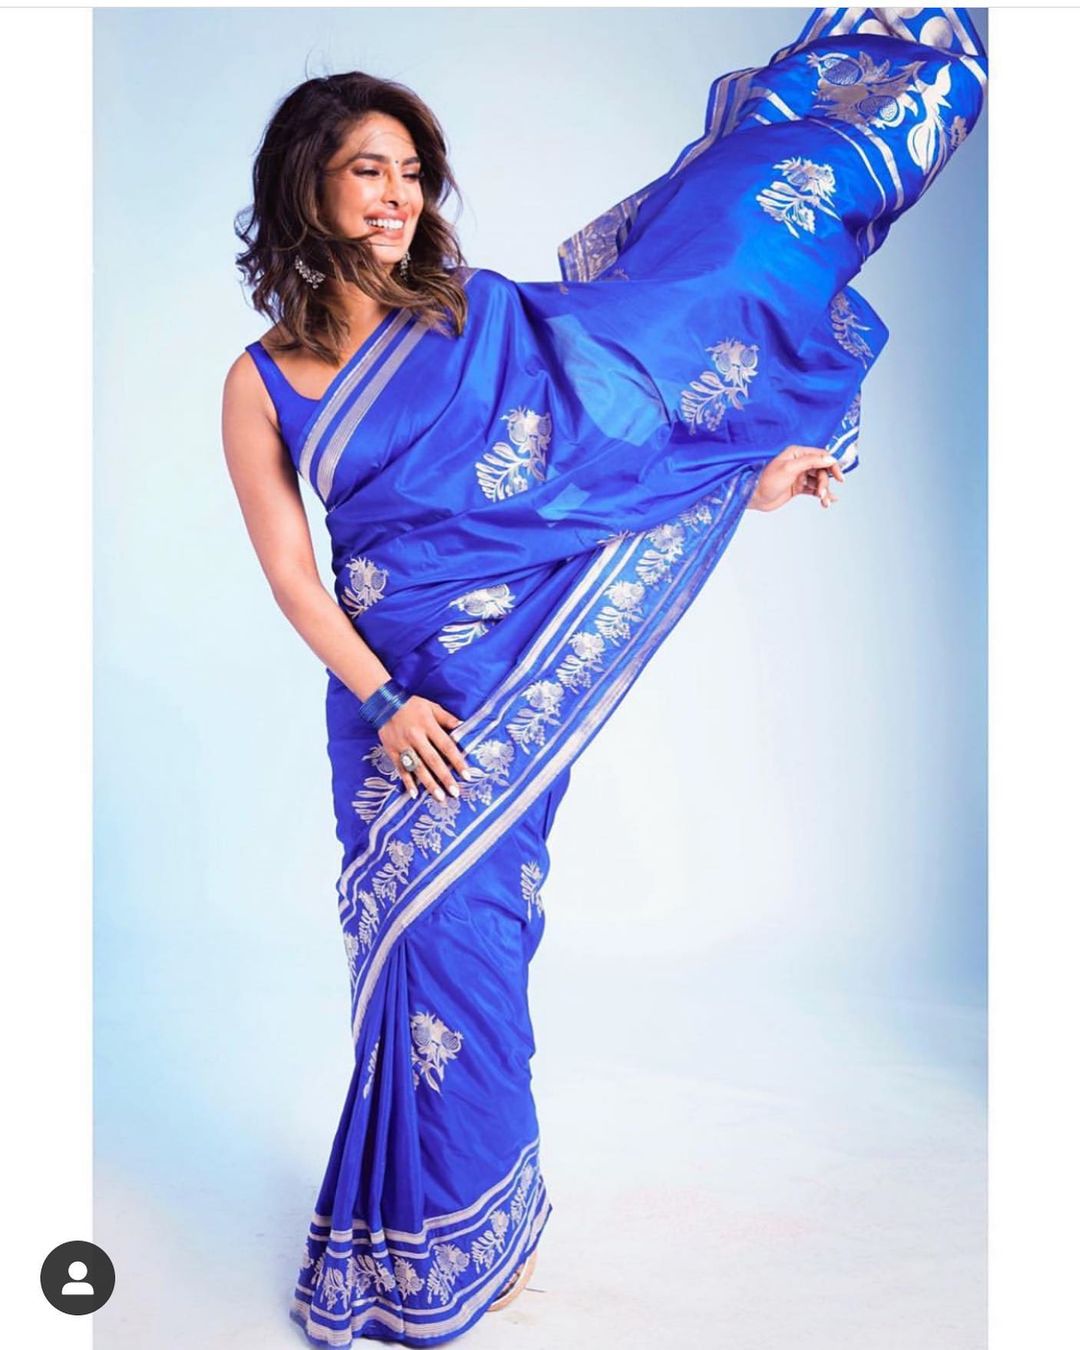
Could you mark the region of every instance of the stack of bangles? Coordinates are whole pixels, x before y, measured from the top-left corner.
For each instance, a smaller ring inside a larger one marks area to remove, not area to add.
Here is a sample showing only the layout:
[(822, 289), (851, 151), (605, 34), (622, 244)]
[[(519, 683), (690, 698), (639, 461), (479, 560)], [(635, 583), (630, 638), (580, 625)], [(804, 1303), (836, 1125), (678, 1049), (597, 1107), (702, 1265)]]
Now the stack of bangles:
[(359, 713), (375, 730), (379, 728), (402, 707), (411, 694), (391, 677), (371, 693), (360, 705)]

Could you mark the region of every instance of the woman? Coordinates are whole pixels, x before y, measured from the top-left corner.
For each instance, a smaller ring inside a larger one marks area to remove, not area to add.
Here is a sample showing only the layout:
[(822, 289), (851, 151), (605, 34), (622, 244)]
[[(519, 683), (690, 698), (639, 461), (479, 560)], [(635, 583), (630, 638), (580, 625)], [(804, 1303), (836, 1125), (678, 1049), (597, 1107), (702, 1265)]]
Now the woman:
[[(767, 66), (723, 76), (712, 85), (705, 133), (663, 174), (561, 246), (562, 283), (514, 283), (489, 270), (467, 268), (439, 208), (454, 186), (437, 120), (411, 91), (355, 73), (304, 82), (278, 106), (257, 155), (242, 265), (257, 308), (276, 322), (229, 370), (222, 416), (227, 460), (251, 538), (279, 606), (327, 667), (328, 746), (342, 867), (338, 902), (351, 978), (355, 1063), (297, 1281), (292, 1313), (315, 1343), (346, 1346), (357, 1336), (428, 1346), (455, 1337), (524, 1287), (549, 1213), (530, 1078), (529, 962), (543, 934), (548, 835), (572, 765), (705, 581), (746, 509), (769, 511), (802, 494), (827, 507), (856, 458), (861, 381), (888, 337), (884, 324), (848, 283), (959, 146), (982, 109), (987, 57), (965, 10), (818, 10)], [(334, 597), (319, 582), (297, 480), (304, 477), (323, 503), (333, 545)]]

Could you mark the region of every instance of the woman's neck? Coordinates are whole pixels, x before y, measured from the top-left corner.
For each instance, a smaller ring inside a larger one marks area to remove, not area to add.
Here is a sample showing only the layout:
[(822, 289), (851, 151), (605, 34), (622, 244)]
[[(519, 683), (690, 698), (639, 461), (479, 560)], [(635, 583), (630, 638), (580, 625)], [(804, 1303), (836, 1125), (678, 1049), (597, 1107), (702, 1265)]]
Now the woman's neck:
[(346, 349), (350, 350), (360, 345), (389, 313), (389, 307), (360, 291), (355, 287), (351, 286), (335, 298), (336, 304), (348, 327), (348, 336), (345, 342)]

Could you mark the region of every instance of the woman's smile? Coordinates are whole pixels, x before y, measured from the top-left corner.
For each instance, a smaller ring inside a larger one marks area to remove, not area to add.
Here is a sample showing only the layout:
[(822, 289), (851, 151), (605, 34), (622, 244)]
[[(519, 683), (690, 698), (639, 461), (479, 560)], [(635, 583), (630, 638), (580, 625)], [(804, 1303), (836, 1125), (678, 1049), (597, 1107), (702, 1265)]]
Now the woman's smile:
[(365, 223), (374, 228), (377, 232), (392, 237), (399, 236), (403, 233), (406, 217), (382, 216), (384, 217), (365, 217)]

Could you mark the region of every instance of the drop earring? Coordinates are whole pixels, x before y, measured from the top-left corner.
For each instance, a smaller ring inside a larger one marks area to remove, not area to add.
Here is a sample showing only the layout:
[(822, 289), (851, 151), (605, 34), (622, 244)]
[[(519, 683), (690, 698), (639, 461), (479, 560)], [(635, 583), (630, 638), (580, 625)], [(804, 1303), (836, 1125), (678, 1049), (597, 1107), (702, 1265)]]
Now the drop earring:
[(407, 249), (400, 260), (398, 266), (399, 273), (403, 279), (408, 278), (408, 267), (411, 255), (409, 250)]
[(294, 260), (294, 267), (308, 285), (315, 289), (325, 280), (325, 273), (309, 266), (298, 254)]

